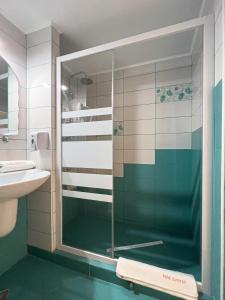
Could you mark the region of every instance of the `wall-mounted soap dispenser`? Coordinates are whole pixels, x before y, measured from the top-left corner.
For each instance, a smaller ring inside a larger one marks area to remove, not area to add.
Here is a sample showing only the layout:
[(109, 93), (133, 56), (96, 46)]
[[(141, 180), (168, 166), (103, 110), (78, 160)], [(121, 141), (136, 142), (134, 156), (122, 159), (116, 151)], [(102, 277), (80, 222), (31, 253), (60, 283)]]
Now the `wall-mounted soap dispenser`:
[(49, 149), (49, 136), (48, 132), (34, 132), (32, 133), (31, 134), (31, 150), (34, 151), (41, 150), (45, 150)]

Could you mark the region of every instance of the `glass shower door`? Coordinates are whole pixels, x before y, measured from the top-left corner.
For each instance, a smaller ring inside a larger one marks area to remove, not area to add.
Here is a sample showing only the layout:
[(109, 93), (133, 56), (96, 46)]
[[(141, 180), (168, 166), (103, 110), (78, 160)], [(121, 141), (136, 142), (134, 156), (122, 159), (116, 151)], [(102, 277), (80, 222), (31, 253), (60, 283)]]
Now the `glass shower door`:
[[(115, 50), (114, 55), (115, 64), (114, 81), (114, 206), (115, 241), (114, 254), (115, 258), (124, 257), (165, 268), (194, 274), (197, 280), (201, 280), (201, 235), (202, 175), (202, 50), (186, 57), (180, 57), (169, 59), (167, 48), (170, 41), (165, 38), (122, 47)], [(156, 61), (148, 59), (155, 49), (160, 49), (157, 53), (160, 57)], [(178, 35), (177, 39), (183, 38), (183, 33)]]
[(112, 247), (112, 188), (113, 184), (112, 167), (113, 162), (112, 139), (112, 69), (112, 56), (110, 52), (92, 55), (62, 64), (62, 92), (61, 96), (62, 102), (62, 205), (63, 211), (62, 238), (63, 244), (78, 249), (104, 255), (112, 255), (106, 250)]

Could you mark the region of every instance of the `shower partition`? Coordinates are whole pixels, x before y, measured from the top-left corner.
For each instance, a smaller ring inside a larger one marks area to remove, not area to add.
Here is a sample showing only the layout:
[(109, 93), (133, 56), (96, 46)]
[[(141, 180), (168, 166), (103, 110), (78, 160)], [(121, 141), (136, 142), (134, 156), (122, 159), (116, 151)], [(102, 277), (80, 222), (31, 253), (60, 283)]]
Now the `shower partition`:
[[(204, 17), (74, 53), (59, 57), (57, 63), (57, 151), (58, 200), (57, 205), (57, 248), (74, 254), (116, 264), (116, 258), (123, 256), (166, 268), (174, 269), (189, 273), (195, 272), (196, 265), (201, 273), (196, 277), (203, 292), (210, 292), (210, 259), (211, 237), (210, 213), (211, 201), (212, 109), (211, 89), (213, 85), (213, 76), (209, 70), (213, 70), (213, 52), (211, 46), (213, 39), (213, 25), (211, 17)], [(178, 47), (171, 47), (178, 41), (185, 49), (186, 41), (194, 33), (203, 42), (201, 55), (183, 52)], [(176, 81), (172, 80), (166, 83), (165, 75), (173, 77), (176, 72)], [(173, 61), (178, 69), (169, 70)], [(185, 264), (181, 259), (181, 254), (186, 257)], [(198, 92), (194, 83), (201, 86)], [(185, 66), (180, 64), (180, 60), (185, 61)], [(165, 114), (165, 107), (169, 107), (169, 111)], [(194, 81), (188, 79), (191, 73)], [(167, 131), (168, 123), (171, 131)], [(164, 72), (161, 71), (164, 62)], [(198, 74), (203, 80), (198, 80)], [(167, 132), (172, 132), (170, 138)], [(200, 74), (203, 69), (203, 78)]]

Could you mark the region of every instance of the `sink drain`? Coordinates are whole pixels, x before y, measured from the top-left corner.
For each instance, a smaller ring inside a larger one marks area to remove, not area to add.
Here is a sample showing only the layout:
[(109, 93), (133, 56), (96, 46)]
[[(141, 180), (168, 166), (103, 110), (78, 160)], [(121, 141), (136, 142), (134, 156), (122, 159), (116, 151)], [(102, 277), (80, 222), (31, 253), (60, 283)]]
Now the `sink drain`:
[(7, 300), (8, 298), (8, 290), (2, 290), (4, 291), (0, 291), (0, 300)]

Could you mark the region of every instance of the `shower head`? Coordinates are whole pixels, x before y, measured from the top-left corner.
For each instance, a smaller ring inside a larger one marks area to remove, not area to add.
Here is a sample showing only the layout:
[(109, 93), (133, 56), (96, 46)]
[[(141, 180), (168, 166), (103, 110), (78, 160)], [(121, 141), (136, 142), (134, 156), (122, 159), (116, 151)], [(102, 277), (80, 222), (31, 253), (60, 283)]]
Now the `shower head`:
[(93, 83), (93, 80), (87, 77), (84, 77), (80, 79), (80, 82), (84, 85), (89, 85)]
[(81, 72), (76, 73), (72, 75), (71, 74), (71, 79), (74, 77), (81, 75), (83, 75), (83, 77), (80, 77), (79, 80), (81, 84), (85, 85), (89, 85), (93, 83), (93, 80), (90, 78), (89, 78), (85, 72), (81, 71)]

